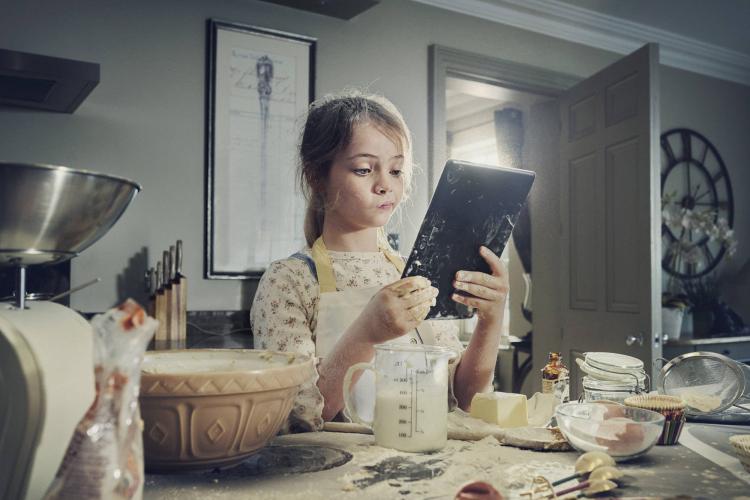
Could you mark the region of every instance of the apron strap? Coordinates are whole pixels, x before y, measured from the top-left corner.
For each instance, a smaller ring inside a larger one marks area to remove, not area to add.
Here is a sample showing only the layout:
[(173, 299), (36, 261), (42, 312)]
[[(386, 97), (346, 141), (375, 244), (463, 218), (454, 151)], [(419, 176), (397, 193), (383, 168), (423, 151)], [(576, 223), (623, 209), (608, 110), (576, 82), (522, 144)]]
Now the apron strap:
[(384, 254), (389, 261), (395, 266), (399, 273), (403, 273), (405, 266), (404, 261), (400, 255), (394, 253), (389, 249), (383, 248), (385, 247), (380, 247), (380, 249)]
[(334, 292), (337, 290), (335, 278), (330, 257), (321, 237), (319, 237), (314, 243), (311, 251), (313, 260), (315, 264), (321, 294), (322, 293)]
[[(321, 236), (314, 243), (311, 250), (313, 260), (315, 264), (320, 291), (322, 293), (334, 292), (337, 291), (335, 277), (333, 270), (332, 263), (326, 247)], [(400, 273), (403, 273), (405, 264), (401, 256), (395, 253), (390, 249), (380, 246), (380, 250), (384, 253), (385, 257), (393, 264)]]

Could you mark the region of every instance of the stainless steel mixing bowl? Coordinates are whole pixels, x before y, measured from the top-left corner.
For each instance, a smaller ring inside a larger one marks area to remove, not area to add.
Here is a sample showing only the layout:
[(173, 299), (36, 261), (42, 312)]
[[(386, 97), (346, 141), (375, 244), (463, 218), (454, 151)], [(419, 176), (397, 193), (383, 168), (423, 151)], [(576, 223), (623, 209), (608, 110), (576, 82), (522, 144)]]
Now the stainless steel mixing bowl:
[(141, 188), (137, 183), (115, 176), (50, 165), (0, 162), (0, 265), (27, 265), (62, 262), (80, 253), (101, 238), (115, 223)]

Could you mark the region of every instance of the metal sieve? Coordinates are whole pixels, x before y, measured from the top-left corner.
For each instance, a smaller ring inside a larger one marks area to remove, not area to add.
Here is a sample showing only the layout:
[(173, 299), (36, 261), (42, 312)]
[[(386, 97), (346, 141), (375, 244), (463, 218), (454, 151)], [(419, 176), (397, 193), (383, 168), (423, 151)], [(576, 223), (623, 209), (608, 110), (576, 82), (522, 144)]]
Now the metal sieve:
[(711, 352), (691, 352), (679, 356), (666, 363), (661, 370), (660, 379), (661, 393), (679, 397), (686, 403), (686, 413), (693, 415), (710, 415), (720, 413), (732, 406), (747, 409), (736, 402), (741, 398), (750, 396), (745, 393), (747, 382), (742, 368), (739, 363), (726, 356)]

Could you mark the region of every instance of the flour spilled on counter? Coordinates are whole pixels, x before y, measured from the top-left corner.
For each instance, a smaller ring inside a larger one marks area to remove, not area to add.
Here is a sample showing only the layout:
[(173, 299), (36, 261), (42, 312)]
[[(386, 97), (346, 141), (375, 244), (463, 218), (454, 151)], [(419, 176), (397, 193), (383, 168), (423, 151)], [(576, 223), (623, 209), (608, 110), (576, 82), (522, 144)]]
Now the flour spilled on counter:
[(353, 492), (358, 496), (388, 498), (451, 498), (463, 483), (479, 480), (486, 481), (510, 498), (517, 497), (520, 492), (528, 488), (535, 476), (543, 475), (552, 480), (570, 474), (572, 465), (559, 462), (554, 454), (549, 454), (549, 460), (539, 460), (539, 454), (501, 446), (493, 436), (474, 442), (449, 441), (444, 449), (436, 453), (408, 455), (372, 445), (366, 453), (357, 452), (355, 461), (362, 471), (339, 478), (343, 492)]

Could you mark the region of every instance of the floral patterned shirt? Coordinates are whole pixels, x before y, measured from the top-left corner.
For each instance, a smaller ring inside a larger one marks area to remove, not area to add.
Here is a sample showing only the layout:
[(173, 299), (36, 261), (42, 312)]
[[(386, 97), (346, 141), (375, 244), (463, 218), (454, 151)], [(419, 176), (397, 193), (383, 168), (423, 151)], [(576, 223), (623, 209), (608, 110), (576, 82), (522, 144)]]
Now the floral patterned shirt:
[[(317, 280), (306, 260), (292, 257), (272, 262), (259, 282), (251, 310), (250, 319), (256, 348), (279, 351), (291, 351), (315, 357), (315, 331), (317, 324), (317, 312), (320, 292)], [(401, 274), (382, 252), (338, 252), (328, 250), (338, 290), (383, 286), (400, 279)], [(295, 401), (285, 431), (321, 430), (323, 425), (323, 396), (317, 389), (317, 377), (302, 386)], [(463, 349), (458, 338), (458, 328), (455, 321), (431, 321), (437, 344), (453, 348), (460, 353)], [(452, 385), (456, 362), (451, 364), (451, 397), (454, 404)], [(311, 250), (307, 248), (299, 253), (311, 257)]]

